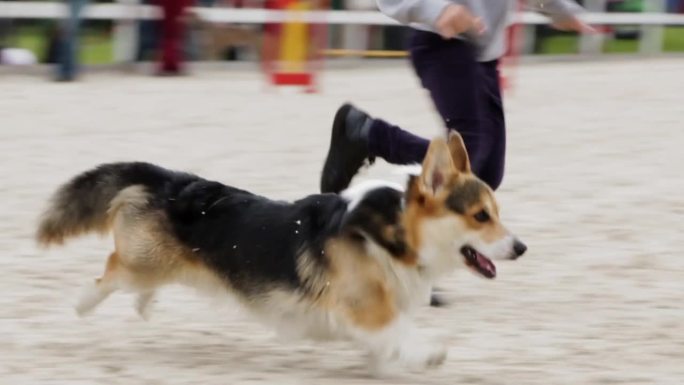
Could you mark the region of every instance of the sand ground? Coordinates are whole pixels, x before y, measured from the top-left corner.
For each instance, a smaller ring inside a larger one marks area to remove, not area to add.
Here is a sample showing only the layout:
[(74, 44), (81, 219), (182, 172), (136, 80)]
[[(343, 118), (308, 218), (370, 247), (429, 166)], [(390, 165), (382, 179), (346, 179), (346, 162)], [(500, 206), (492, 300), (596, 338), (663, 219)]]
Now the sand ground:
[[(50, 193), (70, 176), (104, 161), (141, 160), (190, 171), (276, 198), (291, 199), (315, 192), (333, 113), (341, 101), (352, 100), (369, 111), (422, 135), (439, 135), (440, 122), (409, 68), (394, 66), (386, 68), (332, 70), (325, 74), (322, 95), (267, 89), (258, 73), (209, 71), (176, 80), (107, 73), (93, 74), (78, 84), (53, 84), (33, 76), (6, 75), (0, 78), (0, 384), (318, 384), (378, 383), (409, 384), (684, 384), (684, 175), (684, 58), (641, 61), (525, 65), (516, 71), (514, 90), (506, 96), (510, 149), (506, 179), (498, 194), (505, 220), (531, 248), (520, 262), (499, 264), (499, 279), (489, 282), (462, 271), (441, 283), (453, 305), (444, 309), (425, 309), (419, 321), (423, 327), (443, 334), (451, 347), (445, 367), (426, 373), (407, 373), (388, 380), (367, 379), (362, 352), (350, 344), (283, 343), (231, 303), (207, 300), (184, 288), (164, 289), (149, 322), (141, 320), (131, 307), (132, 296), (115, 294), (89, 318), (79, 320), (72, 308), (83, 284), (100, 274), (112, 240), (89, 237), (50, 251), (37, 250), (32, 239), (37, 217)], [(363, 176), (397, 179), (390, 167), (381, 163)]]

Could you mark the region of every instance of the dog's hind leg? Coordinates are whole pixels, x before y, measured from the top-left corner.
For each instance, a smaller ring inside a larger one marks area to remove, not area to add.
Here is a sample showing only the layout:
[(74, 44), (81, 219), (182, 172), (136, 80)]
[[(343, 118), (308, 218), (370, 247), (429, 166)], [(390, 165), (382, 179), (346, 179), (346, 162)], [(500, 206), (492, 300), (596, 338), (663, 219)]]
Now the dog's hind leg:
[(76, 311), (79, 316), (85, 316), (92, 312), (94, 308), (107, 298), (111, 293), (118, 289), (120, 284), (118, 275), (119, 265), (118, 256), (115, 251), (109, 257), (104, 274), (99, 278), (96, 279), (94, 283), (87, 286), (84, 291), (76, 307)]

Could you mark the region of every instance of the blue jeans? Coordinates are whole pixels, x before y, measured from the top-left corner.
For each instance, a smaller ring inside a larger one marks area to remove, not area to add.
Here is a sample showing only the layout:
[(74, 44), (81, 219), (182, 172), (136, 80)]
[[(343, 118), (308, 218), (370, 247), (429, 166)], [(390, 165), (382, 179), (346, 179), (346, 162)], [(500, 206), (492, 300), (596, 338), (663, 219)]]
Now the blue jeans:
[(79, 37), (79, 32), (81, 24), (81, 20), (80, 15), (84, 8), (88, 4), (88, 0), (66, 0), (68, 8), (68, 17), (62, 21), (60, 39), (59, 38), (58, 49), (57, 78), (60, 80), (71, 80), (76, 77), (78, 71)]
[[(139, 61), (153, 60), (155, 52), (159, 44), (159, 31), (161, 27), (161, 24), (159, 20), (140, 20), (138, 24), (139, 36), (136, 59)], [(153, 0), (143, 0), (139, 3), (143, 5), (148, 5), (153, 4)]]

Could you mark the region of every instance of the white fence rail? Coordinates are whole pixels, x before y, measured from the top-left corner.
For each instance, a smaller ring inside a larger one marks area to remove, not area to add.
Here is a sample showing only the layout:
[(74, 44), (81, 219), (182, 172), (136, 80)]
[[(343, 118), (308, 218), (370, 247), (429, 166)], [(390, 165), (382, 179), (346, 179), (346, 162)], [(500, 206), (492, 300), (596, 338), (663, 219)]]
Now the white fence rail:
[[(395, 21), (376, 11), (313, 11), (289, 12), (261, 9), (209, 8), (194, 8), (201, 18), (218, 23), (235, 23), (258, 24), (296, 20), (301, 22), (334, 24), (351, 26), (396, 25)], [(684, 14), (675, 14), (661, 13), (664, 9), (664, 0), (644, 0), (650, 12), (640, 13), (613, 13), (591, 12), (585, 13), (580, 16), (585, 22), (596, 25), (640, 25), (643, 33), (640, 45), (640, 53), (656, 53), (661, 51), (663, 25), (684, 26)], [(101, 20), (112, 20), (116, 22), (115, 43), (115, 59), (124, 61), (136, 35), (135, 26), (131, 21), (142, 19), (153, 19), (161, 17), (157, 7), (137, 5), (135, 0), (119, 0), (119, 4), (94, 4), (87, 6), (81, 17), (88, 19)], [(42, 2), (2, 1), (0, 5), (0, 18), (25, 19), (58, 19), (66, 16), (67, 8), (63, 2)], [(599, 35), (592, 36), (587, 35), (582, 38), (579, 49), (583, 53), (600, 53), (604, 37)], [(522, 12), (515, 15), (514, 21), (528, 25), (546, 24), (550, 21), (545, 17), (533, 12)], [(596, 10), (605, 9), (605, 0), (587, 0), (588, 10)], [(526, 40), (529, 47), (534, 37), (527, 28)]]
[[(292, 20), (304, 21), (314, 23), (373, 25), (396, 25), (395, 21), (378, 12), (370, 11), (313, 11), (289, 12), (261, 9), (209, 8), (194, 8), (202, 17), (214, 22), (235, 23), (250, 23), (259, 24)], [(650, 13), (586, 13), (580, 17), (588, 23), (603, 25), (621, 25), (625, 24), (648, 25), (684, 25), (684, 14)], [(156, 7), (150, 6), (119, 4), (94, 4), (87, 7), (83, 15), (85, 19), (111, 20), (152, 19), (161, 17)], [(61, 3), (52, 2), (48, 3), (29, 3), (17, 1), (5, 1), (0, 3), (0, 18), (31, 19), (54, 19), (63, 17), (66, 13), (66, 7)], [(522, 12), (517, 15), (516, 21), (525, 24), (543, 24), (548, 22), (547, 18), (538, 14), (530, 12)]]

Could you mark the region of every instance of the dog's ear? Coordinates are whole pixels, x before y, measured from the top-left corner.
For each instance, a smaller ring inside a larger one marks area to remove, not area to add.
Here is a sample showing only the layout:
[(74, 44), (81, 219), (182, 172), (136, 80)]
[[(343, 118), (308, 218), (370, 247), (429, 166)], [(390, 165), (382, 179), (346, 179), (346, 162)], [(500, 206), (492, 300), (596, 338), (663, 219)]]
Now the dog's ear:
[(461, 136), (457, 131), (451, 130), (448, 139), (448, 145), (455, 169), (461, 172), (467, 173), (471, 173), (471, 168), (469, 159), (467, 151), (465, 145)]
[(425, 191), (434, 195), (443, 188), (449, 177), (457, 172), (450, 152), (450, 148), (445, 140), (441, 138), (433, 139), (430, 144), (422, 165), (422, 172), (420, 177), (421, 185)]

